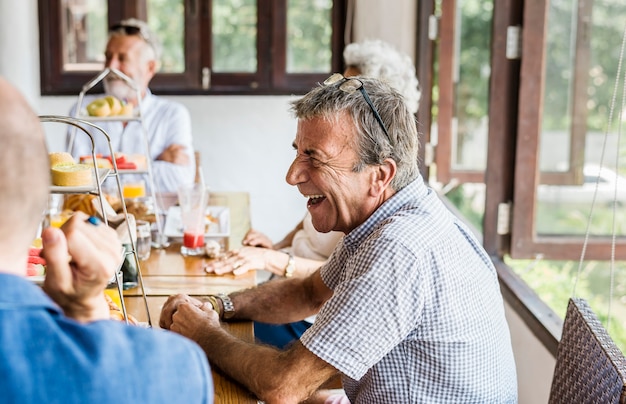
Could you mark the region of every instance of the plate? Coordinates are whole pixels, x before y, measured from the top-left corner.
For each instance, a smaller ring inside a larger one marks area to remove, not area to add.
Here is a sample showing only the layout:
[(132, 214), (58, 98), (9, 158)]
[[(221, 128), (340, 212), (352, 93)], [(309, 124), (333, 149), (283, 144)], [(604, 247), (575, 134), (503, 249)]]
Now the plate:
[(121, 174), (144, 174), (148, 173), (147, 169), (118, 169), (118, 173)]
[(45, 275), (37, 275), (35, 276), (27, 276), (26, 279), (32, 282), (37, 285), (42, 286), (44, 282), (45, 278)]
[[(208, 226), (208, 230), (205, 234), (205, 237), (217, 238), (230, 236), (230, 213), (228, 207), (220, 206), (209, 206), (206, 211), (207, 215), (210, 214), (217, 221), (212, 225)], [(163, 235), (172, 238), (183, 238), (182, 226), (181, 211), (179, 206), (173, 206), (168, 209)], [(210, 221), (207, 217), (206, 221), (208, 225)]]
[(101, 117), (91, 116), (85, 113), (84, 113), (76, 118), (90, 122), (114, 122), (135, 121), (140, 119), (137, 113), (133, 113), (133, 115), (120, 115)]
[[(50, 192), (55, 193), (80, 193), (93, 192), (97, 190), (97, 186), (93, 185), (79, 186), (62, 186), (50, 185)], [(101, 184), (106, 178), (109, 174), (111, 170), (108, 168), (98, 168), (99, 179)], [(94, 184), (95, 182), (95, 172), (93, 176), (94, 178)]]

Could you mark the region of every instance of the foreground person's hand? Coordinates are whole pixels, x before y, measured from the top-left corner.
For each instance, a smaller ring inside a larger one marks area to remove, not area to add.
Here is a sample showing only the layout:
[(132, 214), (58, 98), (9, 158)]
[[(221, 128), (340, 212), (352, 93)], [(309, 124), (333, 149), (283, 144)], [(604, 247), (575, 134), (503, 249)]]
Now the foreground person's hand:
[(46, 276), (43, 287), (44, 291), (62, 308), (67, 316), (81, 322), (85, 322), (109, 318), (109, 309), (103, 293), (106, 286), (122, 262), (122, 247), (114, 230), (103, 224), (94, 225), (86, 221), (88, 217), (84, 213), (78, 212), (60, 228), (46, 228), (42, 233), (43, 250), (42, 255), (47, 262)]
[(201, 307), (203, 304), (203, 302), (197, 299), (188, 296), (183, 294), (171, 295), (164, 304), (162, 308), (159, 322), (159, 326), (164, 329), (170, 329), (173, 321), (172, 319), (173, 315), (177, 312), (179, 305), (186, 303), (191, 304), (197, 307)]

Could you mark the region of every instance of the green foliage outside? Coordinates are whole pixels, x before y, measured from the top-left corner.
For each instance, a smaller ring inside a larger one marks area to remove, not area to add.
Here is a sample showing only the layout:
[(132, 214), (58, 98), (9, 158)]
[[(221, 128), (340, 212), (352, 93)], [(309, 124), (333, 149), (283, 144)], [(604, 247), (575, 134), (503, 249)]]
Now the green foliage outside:
[[(257, 0), (212, 0), (212, 71), (217, 72), (237, 72), (252, 73), (257, 71), (257, 41), (269, 41), (271, 38), (257, 38)], [(287, 72), (294, 73), (328, 72), (331, 68), (332, 51), (331, 46), (332, 29), (331, 20), (332, 0), (303, 1), (289, 0), (287, 10)], [(185, 71), (184, 61), (184, 6), (182, 0), (148, 0), (148, 21), (152, 29), (157, 32), (163, 43), (162, 71), (172, 73)], [(201, 38), (202, 41), (210, 38)]]
[[(621, 41), (626, 17), (626, 10), (623, 0), (595, 0), (593, 4), (590, 49), (591, 54), (587, 87), (588, 101), (587, 100), (588, 114), (587, 125), (589, 131), (605, 131), (609, 114), (609, 107), (613, 93), (613, 84), (617, 71)], [(551, 0), (548, 14), (547, 35), (546, 86), (544, 98), (544, 119), (543, 126), (544, 130), (569, 130), (571, 122), (570, 106), (571, 100), (567, 90), (571, 88), (574, 73), (573, 66), (575, 32), (571, 29), (576, 20), (577, 3), (569, 0)]]
[(212, 58), (213, 72), (255, 72), (257, 68), (257, 2), (253, 0), (213, 0), (212, 5), (212, 25), (213, 51)]
[[(579, 261), (552, 261), (540, 259), (534, 260), (515, 260), (505, 257), (505, 261), (556, 314), (563, 318), (565, 314), (569, 298), (574, 296), (574, 285), (578, 277), (575, 296), (586, 299), (606, 329), (610, 303), (611, 320), (608, 329), (609, 333), (621, 350), (626, 353), (626, 262), (620, 261), (615, 263), (611, 274), (610, 261), (584, 261), (579, 275), (578, 273)], [(482, 200), (475, 184), (466, 184), (453, 190), (445, 195), (474, 227), (482, 229), (483, 210), (477, 208)], [(562, 229), (580, 229), (582, 225), (586, 225), (588, 214), (583, 213), (568, 215), (571, 211), (562, 207), (542, 217), (543, 226), (548, 229), (558, 227)], [(611, 279), (614, 285), (611, 292)], [(604, 220), (608, 220), (604, 211)], [(606, 222), (600, 226), (607, 226)], [(604, 234), (610, 234), (609, 230)]]
[(331, 68), (332, 54), (331, 47), (332, 27), (331, 22), (332, 0), (322, 0), (314, 1), (288, 0), (287, 31), (288, 44), (287, 49), (287, 72), (296, 73), (329, 72)]
[(161, 59), (161, 71), (169, 73), (179, 73), (185, 71), (184, 48), (184, 6), (182, 0), (151, 0), (147, 2), (148, 23), (153, 31), (158, 35), (163, 47), (163, 53)]
[[(608, 324), (609, 302), (611, 300), (610, 314), (611, 320), (608, 329), (609, 333), (622, 352), (626, 352), (626, 262), (617, 262), (614, 269), (614, 282), (613, 299), (610, 300), (610, 286), (611, 274), (608, 262), (588, 261), (583, 263), (576, 287), (576, 297), (585, 298), (606, 329)], [(577, 277), (579, 263), (574, 261), (520, 260), (513, 260), (508, 258), (504, 261), (536, 292), (538, 296), (562, 318), (565, 314), (569, 298), (574, 296), (574, 286)]]

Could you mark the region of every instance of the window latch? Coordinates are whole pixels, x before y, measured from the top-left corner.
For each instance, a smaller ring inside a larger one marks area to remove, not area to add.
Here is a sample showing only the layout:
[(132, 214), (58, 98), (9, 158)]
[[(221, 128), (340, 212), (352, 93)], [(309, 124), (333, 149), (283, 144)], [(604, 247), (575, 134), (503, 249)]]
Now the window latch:
[(202, 89), (207, 91), (210, 87), (210, 68), (206, 67), (202, 67)]
[(521, 32), (522, 30), (520, 26), (507, 26), (506, 51), (506, 58), (512, 60), (521, 58)]
[(510, 234), (511, 210), (512, 204), (510, 201), (505, 203), (498, 203), (497, 226), (497, 235), (506, 235)]
[(439, 21), (438, 17), (434, 15), (430, 15), (428, 19), (428, 38), (433, 41), (437, 39), (438, 37), (439, 25)]

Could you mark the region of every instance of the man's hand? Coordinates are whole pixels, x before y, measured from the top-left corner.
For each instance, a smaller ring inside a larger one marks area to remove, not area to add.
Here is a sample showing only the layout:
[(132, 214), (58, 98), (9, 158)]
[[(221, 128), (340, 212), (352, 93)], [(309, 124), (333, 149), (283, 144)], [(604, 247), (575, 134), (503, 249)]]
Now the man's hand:
[(156, 159), (157, 160), (169, 162), (173, 164), (182, 165), (187, 165), (191, 162), (189, 156), (186, 152), (186, 149), (184, 145), (178, 144), (172, 144), (166, 148)]
[(54, 228), (46, 228), (42, 233), (43, 250), (42, 255), (47, 262), (46, 276), (43, 287), (44, 291), (62, 308), (67, 316), (81, 322), (86, 322), (109, 318), (109, 310), (103, 292), (107, 284), (121, 264), (122, 260), (122, 247), (114, 230), (103, 224), (94, 225), (86, 221), (87, 215), (81, 212), (77, 212), (63, 226), (61, 230)]
[(193, 305), (197, 307), (203, 307), (203, 302), (195, 298), (193, 298), (183, 294), (177, 294), (169, 297), (162, 307), (160, 319), (159, 326), (164, 329), (170, 329), (173, 321), (172, 318), (178, 309), (179, 306), (184, 303), (188, 303)]
[(172, 317), (172, 322), (169, 329), (190, 339), (199, 343), (204, 338), (202, 338), (210, 328), (220, 328), (219, 314), (214, 311), (210, 303), (204, 303), (199, 307), (192, 303), (185, 302), (180, 304)]

